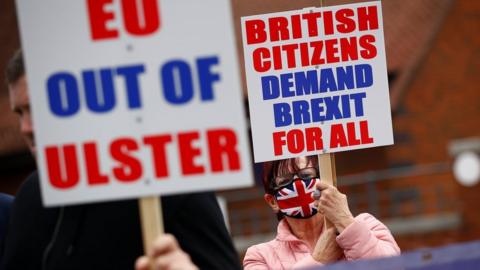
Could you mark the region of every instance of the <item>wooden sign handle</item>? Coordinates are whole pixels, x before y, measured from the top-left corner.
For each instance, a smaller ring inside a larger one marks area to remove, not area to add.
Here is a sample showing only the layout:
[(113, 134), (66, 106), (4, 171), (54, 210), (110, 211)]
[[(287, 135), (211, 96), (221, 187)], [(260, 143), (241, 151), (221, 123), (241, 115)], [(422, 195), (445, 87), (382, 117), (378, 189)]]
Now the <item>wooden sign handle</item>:
[[(318, 157), (320, 176), (321, 181), (323, 181), (331, 185), (336, 186), (337, 186), (337, 182), (335, 164), (335, 158), (333, 153), (327, 153), (325, 154), (319, 154)], [(333, 226), (333, 225), (330, 221), (325, 218), (325, 228), (328, 228)]]
[(152, 245), (156, 237), (164, 233), (163, 216), (160, 197), (158, 196), (153, 196), (151, 197), (145, 197), (139, 199), (139, 205), (141, 224), (143, 240), (144, 249), (145, 255)]

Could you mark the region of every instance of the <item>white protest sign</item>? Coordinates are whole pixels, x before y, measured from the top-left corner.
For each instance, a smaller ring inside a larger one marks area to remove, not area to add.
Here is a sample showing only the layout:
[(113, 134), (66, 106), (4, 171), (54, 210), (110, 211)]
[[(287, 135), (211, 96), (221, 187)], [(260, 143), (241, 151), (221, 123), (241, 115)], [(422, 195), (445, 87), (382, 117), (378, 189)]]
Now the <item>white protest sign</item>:
[(316, 154), (328, 153), (393, 144), (393, 139), (383, 31), (382, 15), (380, 2), (363, 3), (319, 8), (313, 8), (243, 17), (241, 21), (253, 143), (255, 162), (260, 162)]
[(230, 2), (221, 0), (198, 1), (194, 0), (132, 0), (110, 1), (84, 0), (73, 1), (55, 0), (36, 1), (32, 0), (17, 0), (17, 6), (26, 66), (35, 132), (37, 158), (44, 204), (50, 206), (146, 196), (242, 187), (253, 184), (248, 144)]

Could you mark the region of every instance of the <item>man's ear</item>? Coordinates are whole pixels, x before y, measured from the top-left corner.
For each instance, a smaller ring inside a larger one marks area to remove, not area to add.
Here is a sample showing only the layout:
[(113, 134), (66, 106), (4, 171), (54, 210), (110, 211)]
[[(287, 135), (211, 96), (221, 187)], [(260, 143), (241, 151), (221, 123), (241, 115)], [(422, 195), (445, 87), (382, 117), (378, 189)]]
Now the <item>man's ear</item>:
[(280, 209), (279, 208), (276, 200), (274, 196), (270, 194), (265, 194), (264, 197), (264, 199), (267, 203), (272, 209), (275, 213), (278, 213)]

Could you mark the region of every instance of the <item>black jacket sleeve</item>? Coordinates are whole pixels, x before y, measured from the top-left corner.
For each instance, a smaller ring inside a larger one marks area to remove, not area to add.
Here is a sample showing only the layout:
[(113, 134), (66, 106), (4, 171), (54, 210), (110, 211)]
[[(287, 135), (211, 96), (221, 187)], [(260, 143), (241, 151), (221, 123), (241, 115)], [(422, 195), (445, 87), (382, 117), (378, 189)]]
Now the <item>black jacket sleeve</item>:
[[(75, 270), (79, 269), (106, 270), (133, 269), (136, 258), (143, 254), (138, 205), (138, 200), (128, 200), (88, 204), (58, 208), (44, 208), (41, 201), (38, 175), (34, 174), (24, 182), (13, 204), (6, 241), (3, 263), (4, 270), (34, 270), (42, 269), (55, 270), (66, 269)], [(240, 269), (240, 262), (227, 231), (217, 202), (213, 193), (196, 193), (183, 195), (163, 196), (162, 200), (165, 230), (177, 238), (182, 249), (188, 253), (199, 269), (214, 270)]]
[(47, 209), (42, 206), (39, 188), (38, 175), (34, 173), (26, 179), (18, 191), (13, 203), (5, 240), (4, 253), (2, 264), (5, 270), (14, 269), (39, 269), (42, 256), (52, 234), (58, 212), (58, 208), (51, 208)]
[(11, 205), (13, 198), (12, 196), (2, 193), (0, 193), (0, 263), (3, 253), (3, 241), (6, 234), (7, 226), (9, 218)]
[(198, 193), (194, 194), (180, 195), (162, 198), (163, 204), (170, 207), (164, 207), (165, 230), (175, 235), (182, 249), (190, 255), (194, 263), (201, 269), (222, 269), (226, 270), (233, 269), (241, 269), (238, 255), (235, 250), (232, 243), (231, 238), (226, 228), (217, 200), (213, 193)]

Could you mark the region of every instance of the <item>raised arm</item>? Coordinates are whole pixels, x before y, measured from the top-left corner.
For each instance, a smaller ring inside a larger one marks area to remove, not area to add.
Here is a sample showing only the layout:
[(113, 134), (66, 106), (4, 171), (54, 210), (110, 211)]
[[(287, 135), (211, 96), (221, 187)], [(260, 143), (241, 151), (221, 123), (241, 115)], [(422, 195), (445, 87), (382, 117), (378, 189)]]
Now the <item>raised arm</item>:
[(355, 221), (346, 228), (337, 238), (337, 242), (344, 251), (347, 259), (350, 260), (395, 256), (400, 254), (400, 249), (397, 244), (388, 228), (382, 223), (374, 217), (372, 215), (364, 213), (355, 217)]

